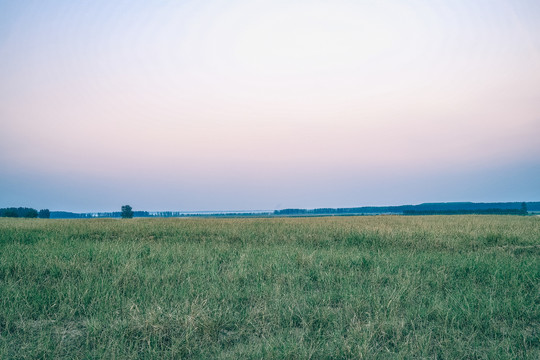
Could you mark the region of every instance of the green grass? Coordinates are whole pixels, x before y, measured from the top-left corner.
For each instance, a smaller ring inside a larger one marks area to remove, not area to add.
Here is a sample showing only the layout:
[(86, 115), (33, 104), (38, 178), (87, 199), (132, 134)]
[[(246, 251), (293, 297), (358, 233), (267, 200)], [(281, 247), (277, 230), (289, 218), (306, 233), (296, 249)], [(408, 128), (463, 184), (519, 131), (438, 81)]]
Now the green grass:
[(362, 358), (499, 359), (540, 357), (540, 218), (511, 216), (438, 216), (418, 217), (380, 216), (276, 219), (144, 219), (122, 220), (52, 220), (0, 219), (0, 359), (198, 358), (203, 359)]

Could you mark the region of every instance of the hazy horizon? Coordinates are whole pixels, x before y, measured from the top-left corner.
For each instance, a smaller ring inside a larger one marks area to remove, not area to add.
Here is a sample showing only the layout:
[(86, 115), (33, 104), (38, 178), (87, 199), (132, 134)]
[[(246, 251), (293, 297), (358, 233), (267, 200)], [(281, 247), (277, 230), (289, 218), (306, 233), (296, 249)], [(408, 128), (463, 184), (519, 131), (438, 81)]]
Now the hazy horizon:
[(540, 3), (536, 1), (343, 1), (134, 1), (126, 2), (0, 1), (0, 207), (22, 206), (79, 212), (119, 211), (121, 205), (130, 204), (134, 210), (216, 211), (297, 208), (347, 207), (464, 201), (479, 202), (540, 201)]

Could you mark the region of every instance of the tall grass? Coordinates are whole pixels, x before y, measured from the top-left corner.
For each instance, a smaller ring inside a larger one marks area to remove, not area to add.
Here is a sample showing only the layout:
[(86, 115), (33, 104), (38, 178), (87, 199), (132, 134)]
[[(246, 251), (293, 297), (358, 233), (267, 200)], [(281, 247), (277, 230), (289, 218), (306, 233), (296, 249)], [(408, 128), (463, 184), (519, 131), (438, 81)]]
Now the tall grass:
[(55, 359), (199, 358), (203, 359), (272, 358), (428, 358), (439, 359), (472, 358), (540, 358), (540, 218), (509, 216), (439, 216), (417, 217), (381, 216), (278, 219), (197, 219), (55, 220), (0, 219), (0, 359), (46, 358)]

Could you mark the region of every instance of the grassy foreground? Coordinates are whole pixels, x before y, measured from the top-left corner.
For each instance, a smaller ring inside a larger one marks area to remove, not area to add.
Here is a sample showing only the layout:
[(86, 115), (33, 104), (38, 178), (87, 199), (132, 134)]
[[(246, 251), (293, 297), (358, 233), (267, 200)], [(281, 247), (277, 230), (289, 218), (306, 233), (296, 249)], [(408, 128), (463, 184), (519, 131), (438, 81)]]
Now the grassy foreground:
[(123, 220), (52, 220), (0, 219), (0, 359), (44, 358), (63, 359), (199, 358), (203, 359), (284, 358), (423, 358), (440, 359), (479, 358), (483, 359), (540, 358), (540, 217), (496, 216), (438, 216), (422, 217), (376, 216), (354, 217), (276, 219), (145, 219)]

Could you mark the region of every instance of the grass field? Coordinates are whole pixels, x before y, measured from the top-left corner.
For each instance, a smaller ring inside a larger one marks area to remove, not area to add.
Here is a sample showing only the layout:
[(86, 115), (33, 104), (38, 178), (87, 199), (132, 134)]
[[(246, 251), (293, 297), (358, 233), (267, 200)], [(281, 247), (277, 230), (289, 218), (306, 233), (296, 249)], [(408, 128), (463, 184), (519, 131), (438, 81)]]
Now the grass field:
[(357, 217), (243, 219), (34, 220), (26, 219), (0, 219), (0, 359), (198, 358), (202, 359), (379, 358), (481, 359), (540, 358), (540, 217), (511, 216), (429, 216), (425, 217), (375, 216)]

